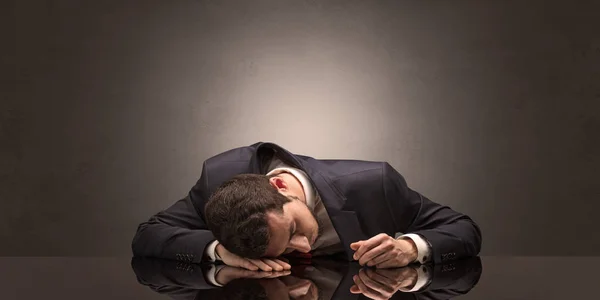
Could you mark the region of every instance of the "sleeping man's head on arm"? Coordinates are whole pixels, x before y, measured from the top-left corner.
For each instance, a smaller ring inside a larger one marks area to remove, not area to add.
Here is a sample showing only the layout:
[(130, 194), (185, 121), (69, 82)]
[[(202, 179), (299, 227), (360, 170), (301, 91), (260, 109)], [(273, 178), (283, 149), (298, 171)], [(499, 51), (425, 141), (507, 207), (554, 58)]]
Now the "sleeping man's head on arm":
[(295, 250), (301, 252), (309, 252), (318, 235), (319, 227), (313, 212), (307, 206), (302, 186), (294, 176), (288, 173), (280, 173), (275, 175), (241, 174), (223, 183), (211, 196), (205, 207), (205, 215), (208, 226), (216, 238), (228, 251), (245, 258), (276, 257)]

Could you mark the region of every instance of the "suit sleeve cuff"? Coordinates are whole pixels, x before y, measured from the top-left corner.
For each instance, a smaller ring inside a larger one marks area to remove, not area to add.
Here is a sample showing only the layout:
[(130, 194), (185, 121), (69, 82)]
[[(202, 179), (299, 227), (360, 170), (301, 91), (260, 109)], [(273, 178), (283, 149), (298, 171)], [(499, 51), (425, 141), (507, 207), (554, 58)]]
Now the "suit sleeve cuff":
[(429, 244), (424, 238), (417, 234), (404, 234), (397, 238), (408, 238), (412, 240), (415, 244), (417, 248), (417, 259), (413, 262), (417, 262), (421, 264), (425, 264), (429, 262), (431, 258), (430, 252), (431, 252)]
[(216, 252), (216, 246), (220, 243), (216, 240), (215, 240), (212, 242), (207, 246), (205, 251), (207, 256), (209, 257), (209, 261), (212, 262), (220, 261), (221, 259)]
[(414, 292), (419, 291), (427, 285), (430, 281), (430, 276), (431, 272), (426, 265), (422, 265), (417, 268), (417, 280), (414, 286), (410, 289), (398, 288), (402, 292)]
[(216, 286), (221, 287), (224, 285), (218, 283), (216, 279), (216, 277), (217, 273), (226, 265), (216, 265), (212, 264), (208, 270), (206, 274), (206, 278), (209, 283)]

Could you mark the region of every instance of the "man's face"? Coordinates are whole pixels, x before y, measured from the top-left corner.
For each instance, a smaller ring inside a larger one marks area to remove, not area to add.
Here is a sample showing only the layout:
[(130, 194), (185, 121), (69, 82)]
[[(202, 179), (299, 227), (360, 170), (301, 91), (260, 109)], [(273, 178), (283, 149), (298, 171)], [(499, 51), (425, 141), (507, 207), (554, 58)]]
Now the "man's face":
[(306, 253), (310, 251), (318, 236), (319, 232), (319, 225), (312, 211), (306, 205), (306, 204), (297, 198), (291, 198), (292, 200), (283, 206), (283, 214), (272, 212), (267, 213), (267, 219), (270, 231), (270, 241), (265, 256), (270, 257), (277, 257), (285, 253), (289, 253), (295, 250), (301, 252)]

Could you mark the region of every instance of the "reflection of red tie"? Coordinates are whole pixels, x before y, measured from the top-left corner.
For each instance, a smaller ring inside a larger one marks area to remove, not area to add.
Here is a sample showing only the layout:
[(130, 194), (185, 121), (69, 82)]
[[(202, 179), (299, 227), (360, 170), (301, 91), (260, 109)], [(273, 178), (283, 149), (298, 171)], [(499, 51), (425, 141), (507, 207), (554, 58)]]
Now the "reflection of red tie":
[(307, 253), (297, 252), (299, 251), (293, 251), (293, 252), (286, 254), (282, 255), (286, 258), (290, 259), (291, 264), (292, 263), (303, 264), (311, 264), (312, 255), (312, 251)]

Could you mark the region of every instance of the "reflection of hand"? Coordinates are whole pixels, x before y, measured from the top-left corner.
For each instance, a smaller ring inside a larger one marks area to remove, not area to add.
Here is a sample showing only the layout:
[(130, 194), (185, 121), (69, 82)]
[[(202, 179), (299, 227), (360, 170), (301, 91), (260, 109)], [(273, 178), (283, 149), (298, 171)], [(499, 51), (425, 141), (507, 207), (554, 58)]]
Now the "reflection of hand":
[(223, 268), (218, 271), (215, 277), (216, 282), (222, 285), (225, 285), (231, 281), (235, 279), (244, 278), (255, 278), (253, 279), (262, 278), (274, 278), (288, 275), (292, 272), (289, 270), (271, 272), (259, 271), (253, 271), (242, 268), (228, 266), (224, 266)]
[(277, 259), (249, 259), (241, 257), (233, 253), (228, 251), (222, 244), (218, 244), (215, 249), (215, 250), (225, 264), (229, 266), (243, 268), (254, 271), (260, 270), (269, 272), (272, 271), (279, 271), (288, 270), (292, 267), (287, 263), (281, 260)]
[(359, 261), (360, 265), (375, 266), (378, 268), (392, 268), (405, 266), (415, 261), (417, 257), (417, 248), (413, 241), (409, 239), (396, 239), (386, 234), (381, 233), (365, 241), (358, 241), (350, 245), (351, 249), (355, 251), (354, 259)]
[(373, 269), (369, 268), (360, 270), (358, 275), (354, 276), (355, 285), (352, 286), (350, 290), (353, 294), (357, 294), (361, 293), (372, 299), (388, 299), (392, 297), (396, 291), (401, 288), (408, 289), (414, 286), (416, 283), (418, 275), (417, 270), (411, 267), (403, 267), (405, 268), (391, 269)]

